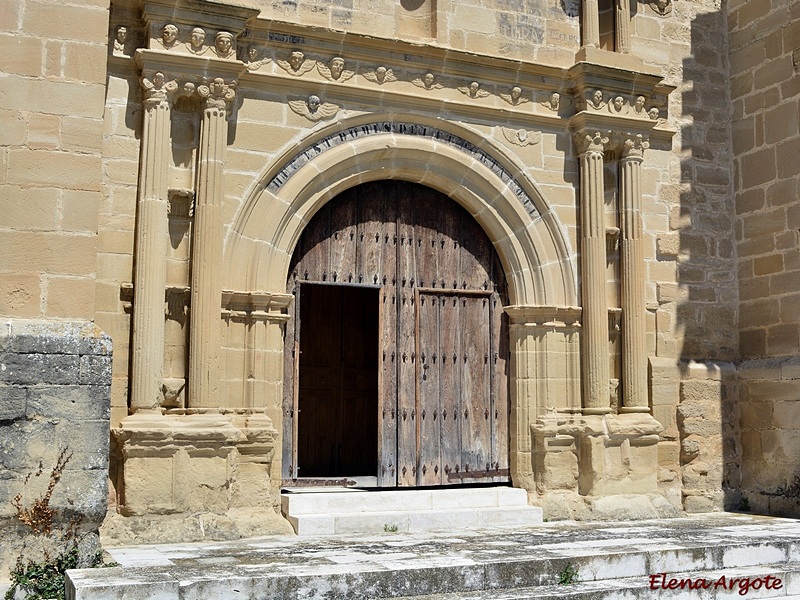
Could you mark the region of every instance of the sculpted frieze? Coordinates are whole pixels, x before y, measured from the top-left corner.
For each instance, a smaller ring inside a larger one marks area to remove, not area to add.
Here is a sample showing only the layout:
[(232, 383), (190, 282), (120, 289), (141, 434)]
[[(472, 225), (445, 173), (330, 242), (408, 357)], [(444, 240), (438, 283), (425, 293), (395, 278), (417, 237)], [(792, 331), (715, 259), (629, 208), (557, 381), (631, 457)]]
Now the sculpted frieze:
[(474, 99), (487, 97), (491, 95), (488, 90), (481, 89), (479, 82), (473, 81), (467, 86), (461, 86), (457, 88), (459, 92), (469, 97)]
[(247, 48), (246, 55), (243, 59), (244, 62), (248, 71), (256, 71), (265, 65), (270, 63), (271, 59), (258, 47), (254, 45), (251, 45)]
[(531, 101), (530, 99), (523, 95), (523, 90), (519, 86), (515, 86), (511, 88), (510, 93), (501, 93), (499, 94), (502, 99), (509, 104), (513, 106), (524, 104)]
[(281, 69), (293, 76), (299, 77), (312, 70), (316, 64), (315, 60), (306, 58), (304, 52), (297, 50), (291, 52), (287, 59), (278, 59), (276, 62)]
[(434, 73), (428, 72), (421, 77), (412, 78), (411, 82), (416, 86), (428, 90), (434, 90), (441, 89), (444, 87), (441, 83), (437, 82)]
[(652, 10), (656, 13), (661, 16), (665, 16), (669, 15), (672, 11), (672, 0), (658, 0), (649, 3)]
[(379, 66), (372, 70), (363, 71), (363, 76), (369, 81), (381, 85), (385, 83), (395, 82), (397, 79), (392, 69), (384, 66)]
[(304, 100), (297, 100), (289, 101), (289, 107), (295, 113), (313, 122), (331, 119), (338, 113), (340, 107), (332, 103), (324, 102), (316, 95), (311, 94)]
[(558, 92), (554, 92), (543, 102), (540, 103), (546, 108), (553, 112), (558, 112), (560, 105), (560, 95)]
[(197, 86), (197, 93), (203, 101), (204, 108), (221, 110), (226, 112), (230, 110), (231, 104), (235, 96), (235, 82), (231, 81), (227, 82), (221, 77), (217, 77), (212, 80)]
[(506, 141), (516, 146), (525, 147), (534, 145), (539, 143), (541, 139), (541, 132), (535, 131), (529, 131), (523, 128), (521, 129), (515, 129), (504, 127), (500, 128), (503, 137)]
[(327, 64), (320, 62), (317, 63), (317, 69), (324, 78), (330, 81), (342, 82), (351, 79), (355, 74), (355, 70), (346, 69), (344, 59), (341, 57), (335, 57)]

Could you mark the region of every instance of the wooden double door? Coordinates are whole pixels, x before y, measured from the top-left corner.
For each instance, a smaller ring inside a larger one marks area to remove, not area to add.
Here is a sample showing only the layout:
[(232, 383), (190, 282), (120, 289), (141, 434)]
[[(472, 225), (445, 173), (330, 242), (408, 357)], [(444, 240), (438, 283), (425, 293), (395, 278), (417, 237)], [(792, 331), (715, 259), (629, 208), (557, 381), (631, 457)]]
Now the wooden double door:
[(287, 289), (296, 296), (285, 338), (283, 478), (288, 484), (373, 476), (377, 486), (433, 486), (508, 480), (508, 332), (502, 308), (505, 300), (505, 281), (501, 265), (485, 232), (463, 208), (443, 194), (420, 185), (397, 181), (384, 181), (352, 187), (323, 207), (306, 227), (292, 259)]

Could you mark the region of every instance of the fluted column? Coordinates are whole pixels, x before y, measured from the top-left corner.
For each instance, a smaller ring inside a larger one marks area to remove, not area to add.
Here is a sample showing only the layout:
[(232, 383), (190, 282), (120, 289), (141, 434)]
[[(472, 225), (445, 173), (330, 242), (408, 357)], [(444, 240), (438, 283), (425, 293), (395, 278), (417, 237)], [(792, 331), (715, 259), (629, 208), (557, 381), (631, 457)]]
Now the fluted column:
[(167, 206), (168, 169), (170, 162), (170, 108), (168, 96), (178, 88), (174, 81), (167, 81), (163, 73), (157, 72), (150, 79), (142, 77), (141, 82), (144, 93), (144, 113), (137, 201), (133, 313), (132, 318), (131, 377), (131, 394), (130, 407), (132, 411), (157, 408), (161, 401), (165, 328), (165, 310), (166, 262), (168, 235)]
[(644, 151), (649, 145), (640, 134), (624, 140), (620, 162), (620, 212), (622, 336), (622, 385), (623, 391), (621, 412), (649, 412), (647, 376), (646, 314), (645, 309), (645, 273), (640, 172)]
[(582, 23), (582, 46), (599, 47), (600, 40), (599, 29), (599, 21), (598, 0), (583, 0), (581, 13)]
[(222, 276), (222, 235), (221, 212), (223, 196), (224, 159), (227, 137), (227, 111), (235, 94), (233, 84), (227, 84), (219, 77), (207, 84), (198, 86), (197, 90), (203, 101), (203, 109), (198, 156), (191, 268), (191, 286), (188, 403), (190, 407), (219, 407), (219, 367)]
[(616, 0), (615, 37), (615, 50), (619, 52), (626, 53), (630, 52), (630, 0)]
[(604, 210), (603, 164), (605, 147), (609, 140), (598, 132), (588, 133), (584, 131), (577, 135), (578, 150), (580, 158), (581, 264), (582, 328), (583, 380), (583, 411), (587, 414), (601, 414), (610, 412), (609, 389), (610, 367), (608, 337), (608, 314), (606, 292), (606, 228)]

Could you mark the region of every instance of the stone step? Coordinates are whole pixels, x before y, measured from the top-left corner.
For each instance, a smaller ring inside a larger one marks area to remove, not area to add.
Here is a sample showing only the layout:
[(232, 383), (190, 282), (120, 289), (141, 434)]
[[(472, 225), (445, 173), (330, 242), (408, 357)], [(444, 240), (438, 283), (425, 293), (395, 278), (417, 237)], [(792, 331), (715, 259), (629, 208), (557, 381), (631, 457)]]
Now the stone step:
[(502, 507), (527, 507), (527, 492), (523, 489), (502, 486), (498, 487), (422, 490), (359, 491), (348, 489), (302, 493), (289, 492), (281, 494), (282, 510), (285, 515), (323, 514), (336, 513), (438, 510), (463, 508)]
[(362, 533), (437, 531), (445, 530), (449, 531), (476, 528), (534, 525), (542, 522), (542, 509), (527, 505), (526, 490), (502, 486), (497, 487), (418, 490), (355, 491), (351, 490), (286, 493), (282, 494), (282, 511), (292, 525), (298, 535), (328, 535)]
[[(553, 523), (535, 526), (439, 533), (356, 535), (311, 538), (279, 536), (257, 540), (107, 549), (121, 567), (69, 571), (69, 598), (76, 600), (110, 600), (120, 598), (159, 600), (237, 599), (248, 598), (331, 600), (418, 597), (422, 600), (554, 598), (680, 598), (684, 590), (649, 590), (649, 575), (665, 572), (671, 578), (727, 576), (785, 576), (781, 598), (800, 594), (800, 521), (737, 515), (710, 516), (630, 523)], [(692, 598), (763, 598), (764, 589), (742, 596), (737, 589), (703, 595), (692, 589)], [(557, 587), (559, 576), (569, 565), (577, 571), (578, 583)]]
[[(701, 571), (681, 573), (671, 573), (663, 579), (657, 576), (651, 583), (651, 577), (638, 577), (572, 582), (574, 583), (509, 589), (496, 589), (467, 592), (436, 594), (399, 597), (392, 600), (629, 600), (653, 598), (663, 595), (671, 600), (726, 599), (756, 598), (761, 599), (780, 598), (784, 600), (800, 600), (800, 562), (794, 562), (718, 571)], [(674, 584), (674, 588), (662, 587)]]
[(484, 527), (499, 527), (522, 526), (537, 524), (543, 522), (542, 511), (539, 507), (522, 506), (518, 507), (486, 507), (406, 511), (402, 510), (346, 513), (290, 515), (286, 516), (298, 535), (328, 535), (390, 532), (411, 533), (425, 531), (454, 531)]

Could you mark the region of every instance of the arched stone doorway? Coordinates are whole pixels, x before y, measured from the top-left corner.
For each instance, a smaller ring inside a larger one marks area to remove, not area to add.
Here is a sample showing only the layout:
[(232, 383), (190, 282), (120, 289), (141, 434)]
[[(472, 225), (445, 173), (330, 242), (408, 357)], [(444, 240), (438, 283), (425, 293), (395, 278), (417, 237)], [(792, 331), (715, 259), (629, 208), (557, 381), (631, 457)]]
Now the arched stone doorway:
[(305, 228), (291, 260), (287, 289), (296, 298), (286, 329), (284, 391), (283, 479), (297, 481), (360, 477), (382, 487), (451, 485), (509, 480), (508, 325), (502, 308), (507, 302), (506, 282), (501, 263), (486, 233), (466, 210), (442, 193), (418, 184), (391, 180), (362, 184), (344, 191), (318, 211)]

